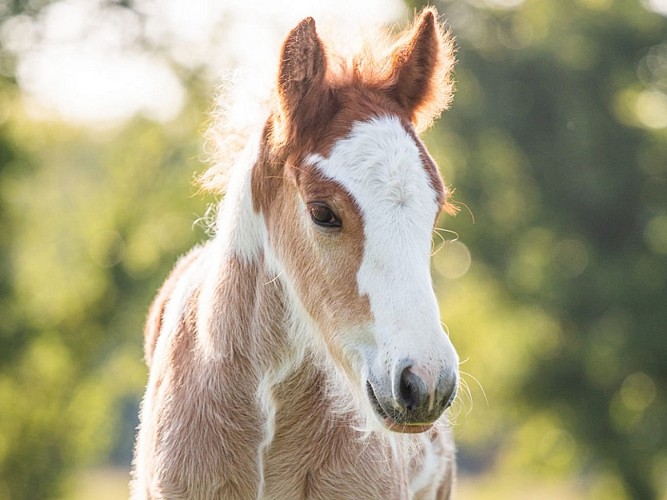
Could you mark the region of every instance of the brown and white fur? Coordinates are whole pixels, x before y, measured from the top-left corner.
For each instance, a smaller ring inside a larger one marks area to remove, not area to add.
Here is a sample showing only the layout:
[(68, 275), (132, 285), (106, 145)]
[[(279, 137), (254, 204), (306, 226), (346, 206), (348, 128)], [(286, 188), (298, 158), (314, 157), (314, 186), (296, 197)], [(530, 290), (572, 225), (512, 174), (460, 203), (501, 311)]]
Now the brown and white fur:
[(146, 330), (145, 353), (151, 371), (142, 407), (133, 468), (132, 499), (450, 499), (455, 466), (453, 440), (443, 412), (452, 403), (458, 383), (458, 356), (441, 326), (429, 270), (432, 229), (441, 210), (448, 207), (445, 189), (437, 169), (415, 132), (431, 122), (449, 103), (451, 96), (452, 41), (428, 8), (381, 59), (365, 53), (350, 61), (336, 61), (328, 54), (311, 18), (303, 20), (287, 37), (282, 48), (275, 101), (265, 125), (248, 144), (234, 168), (219, 212), (216, 236), (181, 259), (152, 305)]

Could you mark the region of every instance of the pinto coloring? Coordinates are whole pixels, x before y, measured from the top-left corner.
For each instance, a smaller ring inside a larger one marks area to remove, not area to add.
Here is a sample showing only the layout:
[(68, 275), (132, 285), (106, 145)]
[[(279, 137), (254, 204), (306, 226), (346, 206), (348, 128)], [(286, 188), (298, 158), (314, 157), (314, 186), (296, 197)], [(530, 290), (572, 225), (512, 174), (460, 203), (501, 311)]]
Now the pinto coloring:
[(429, 269), (432, 232), (439, 213), (448, 210), (447, 192), (437, 168), (415, 131), (427, 127), (452, 100), (453, 43), (430, 7), (379, 57), (364, 52), (346, 62), (329, 55), (312, 18), (305, 19), (289, 33), (282, 47), (275, 96), (265, 123), (248, 143), (232, 169), (226, 194), (219, 210), (215, 237), (180, 260), (152, 305), (145, 333), (145, 354), (150, 371), (136, 444), (131, 490), (133, 499), (443, 499), (450, 498), (455, 470), (454, 445), (444, 413), (457, 395), (459, 358), (441, 325)]

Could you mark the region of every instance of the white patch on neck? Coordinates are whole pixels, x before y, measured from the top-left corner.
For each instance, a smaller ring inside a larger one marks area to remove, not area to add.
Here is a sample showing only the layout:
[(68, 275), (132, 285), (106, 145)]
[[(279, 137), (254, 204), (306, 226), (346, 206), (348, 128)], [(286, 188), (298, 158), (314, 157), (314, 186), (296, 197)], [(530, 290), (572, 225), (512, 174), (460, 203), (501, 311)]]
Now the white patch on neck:
[(441, 458), (437, 452), (436, 448), (426, 432), (418, 436), (423, 449), (422, 467), (415, 475), (409, 478), (409, 484), (411, 492), (413, 495), (431, 487), (438, 472), (438, 468), (440, 465)]
[(205, 356), (209, 359), (228, 356), (231, 351), (220, 345), (219, 341), (229, 335), (220, 331), (221, 325), (218, 315), (218, 307), (213, 306), (221, 301), (219, 284), (230, 259), (238, 258), (245, 264), (256, 262), (261, 256), (265, 238), (266, 228), (262, 215), (254, 211), (252, 193), (252, 172), (259, 154), (261, 132), (257, 131), (250, 140), (233, 168), (225, 196), (219, 207), (215, 238), (204, 248), (208, 272), (203, 280), (197, 318), (197, 325), (200, 336), (199, 346)]
[(218, 214), (216, 240), (219, 253), (226, 255), (232, 254), (247, 262), (255, 262), (261, 254), (264, 242), (265, 227), (263, 216), (254, 210), (252, 192), (252, 172), (258, 158), (261, 138), (261, 130), (251, 137), (232, 170), (231, 177), (223, 200), (220, 205)]
[(269, 371), (260, 379), (257, 389), (256, 396), (258, 404), (264, 418), (264, 423), (263, 428), (264, 436), (257, 449), (257, 466), (259, 478), (259, 483), (257, 493), (257, 499), (265, 498), (265, 476), (264, 463), (265, 457), (274, 439), (275, 435), (277, 407), (274, 392), (275, 387), (282, 382), (298, 368), (303, 362), (304, 357), (302, 351), (295, 349), (289, 352), (290, 355), (283, 358), (280, 364)]

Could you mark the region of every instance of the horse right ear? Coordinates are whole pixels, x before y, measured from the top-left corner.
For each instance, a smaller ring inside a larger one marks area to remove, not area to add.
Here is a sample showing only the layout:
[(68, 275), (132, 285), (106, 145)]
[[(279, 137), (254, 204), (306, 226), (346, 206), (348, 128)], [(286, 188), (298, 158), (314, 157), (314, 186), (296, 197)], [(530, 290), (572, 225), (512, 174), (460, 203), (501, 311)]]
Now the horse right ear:
[(288, 131), (298, 133), (311, 127), (322, 114), (322, 106), (326, 106), (326, 100), (327, 89), (325, 83), (325, 78), (327, 67), (327, 59), (323, 44), (317, 34), (314, 20), (311, 16), (301, 21), (288, 35), (282, 46), (278, 76), (278, 93), (280, 101), (282, 118), (286, 123)]
[(445, 109), (449, 106), (453, 92), (451, 73), (454, 63), (454, 46), (452, 38), (442, 24), (438, 22), (436, 10), (431, 7), (424, 10), (410, 31), (406, 33), (393, 53), (393, 73), (391, 80), (390, 94), (410, 115), (412, 121), (418, 130), (424, 130)]

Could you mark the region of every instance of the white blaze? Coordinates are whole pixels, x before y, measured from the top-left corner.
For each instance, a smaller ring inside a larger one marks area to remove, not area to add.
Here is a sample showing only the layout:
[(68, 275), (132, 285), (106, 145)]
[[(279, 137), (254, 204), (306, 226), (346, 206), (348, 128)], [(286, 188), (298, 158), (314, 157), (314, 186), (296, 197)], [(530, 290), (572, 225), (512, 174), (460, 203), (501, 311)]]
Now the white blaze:
[(457, 363), (455, 351), (441, 328), (437, 303), (432, 286), (429, 265), (433, 225), (438, 209), (437, 194), (424, 167), (417, 145), (396, 117), (384, 116), (356, 124), (349, 135), (334, 146), (329, 157), (313, 156), (311, 160), (324, 175), (336, 181), (348, 190), (359, 206), (364, 223), (364, 252), (357, 278), (360, 293), (368, 296), (374, 320), (372, 327), (378, 350), (376, 360), (366, 360), (376, 366), (369, 366), (370, 370), (388, 375), (400, 360), (408, 358), (414, 360), (420, 375), (431, 388), (444, 364)]

